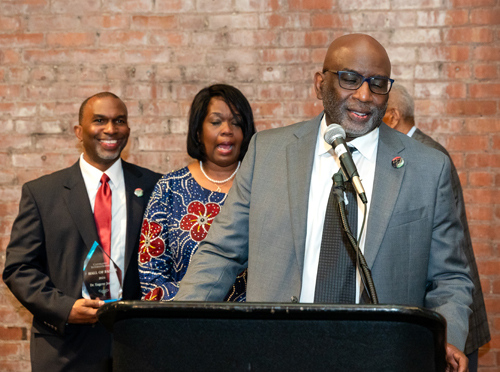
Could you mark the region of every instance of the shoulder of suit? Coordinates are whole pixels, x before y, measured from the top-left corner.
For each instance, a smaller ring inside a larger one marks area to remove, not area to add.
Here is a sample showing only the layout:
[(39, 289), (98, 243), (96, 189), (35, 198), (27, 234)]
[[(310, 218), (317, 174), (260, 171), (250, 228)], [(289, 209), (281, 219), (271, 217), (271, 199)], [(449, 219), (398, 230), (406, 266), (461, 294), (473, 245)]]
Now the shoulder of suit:
[(405, 134), (399, 132), (391, 128), (387, 127), (392, 134), (397, 136), (404, 146), (405, 150), (401, 156), (408, 158), (411, 157), (417, 157), (420, 161), (425, 162), (431, 164), (436, 164), (441, 163), (446, 161), (445, 158), (449, 158), (443, 152), (420, 141), (412, 137), (409, 137)]
[(162, 174), (153, 171), (147, 168), (143, 167), (127, 162), (122, 159), (122, 165), (124, 169), (129, 171), (138, 177), (144, 178), (144, 180), (151, 180), (151, 181), (156, 183), (162, 176)]
[(278, 140), (283, 141), (289, 138), (296, 138), (296, 134), (303, 132), (309, 128), (315, 127), (316, 131), (319, 127), (319, 122), (316, 118), (310, 120), (296, 123), (283, 127), (268, 129), (259, 132), (254, 135), (256, 141), (270, 140), (273, 141)]
[(419, 130), (417, 131), (416, 131), (413, 137), (416, 140), (422, 143), (443, 153), (448, 156), (449, 156), (449, 154), (445, 147), (428, 135)]

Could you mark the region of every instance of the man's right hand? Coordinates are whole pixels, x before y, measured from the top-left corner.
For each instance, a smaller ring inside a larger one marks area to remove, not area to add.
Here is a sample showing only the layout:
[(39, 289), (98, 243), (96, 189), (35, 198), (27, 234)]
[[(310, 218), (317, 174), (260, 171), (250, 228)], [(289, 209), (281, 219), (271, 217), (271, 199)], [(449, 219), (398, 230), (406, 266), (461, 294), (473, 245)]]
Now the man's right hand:
[(89, 324), (96, 323), (97, 321), (96, 313), (98, 308), (104, 304), (104, 301), (97, 300), (83, 299), (78, 299), (74, 304), (69, 315), (68, 319), (68, 323), (83, 324)]

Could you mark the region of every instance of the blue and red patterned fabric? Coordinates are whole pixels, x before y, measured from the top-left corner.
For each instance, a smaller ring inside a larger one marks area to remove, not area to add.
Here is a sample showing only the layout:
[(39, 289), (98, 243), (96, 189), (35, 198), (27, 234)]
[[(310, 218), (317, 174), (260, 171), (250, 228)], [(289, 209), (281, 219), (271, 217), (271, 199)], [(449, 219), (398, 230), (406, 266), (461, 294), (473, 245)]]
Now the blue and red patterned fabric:
[[(196, 252), (198, 245), (206, 236), (214, 219), (219, 213), (226, 198), (227, 194), (209, 190), (202, 187), (195, 181), (187, 167), (186, 167), (163, 176), (158, 182), (148, 204), (142, 225), (139, 250), (139, 274), (143, 299), (155, 301), (172, 300), (177, 293), (180, 282), (184, 276), (192, 256)], [(240, 302), (245, 301), (247, 272), (246, 270), (237, 277), (234, 285), (226, 297), (225, 301)]]

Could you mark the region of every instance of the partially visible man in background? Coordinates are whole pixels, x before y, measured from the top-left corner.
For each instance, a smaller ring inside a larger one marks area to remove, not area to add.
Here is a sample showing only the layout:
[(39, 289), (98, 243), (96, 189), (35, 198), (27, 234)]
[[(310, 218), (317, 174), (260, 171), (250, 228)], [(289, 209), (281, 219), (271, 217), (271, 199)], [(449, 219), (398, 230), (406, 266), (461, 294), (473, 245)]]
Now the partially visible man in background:
[[(478, 365), (478, 349), (491, 340), (487, 320), (487, 316), (478, 271), (475, 259), (466, 215), (464, 199), (459, 177), (451, 158), (450, 156), (451, 168), (451, 178), (452, 186), (457, 208), (464, 231), (464, 249), (471, 271), (471, 278), (474, 284), (473, 303), (471, 306), (472, 313), (469, 320), (469, 334), (466, 343), (465, 352), (469, 360), (469, 368), (470, 372), (476, 372)], [(428, 146), (438, 150), (449, 156), (448, 152), (443, 146), (421, 131), (415, 126), (414, 109), (414, 103), (413, 99), (404, 86), (395, 82), (389, 94), (388, 106), (384, 118), (384, 122), (394, 129)]]
[[(151, 192), (161, 175), (121, 160), (120, 155), (127, 143), (130, 132), (126, 105), (115, 94), (104, 92), (90, 97), (82, 103), (79, 115), (79, 124), (74, 127), (75, 134), (83, 144), (83, 153), (78, 161), (71, 167), (40, 178), (23, 185), (18, 215), (13, 225), (10, 242), (7, 248), (3, 279), (18, 300), (34, 315), (31, 333), (31, 356), (32, 372), (79, 371), (92, 372), (112, 370), (111, 356), (112, 342), (111, 334), (97, 321), (96, 311), (104, 302), (97, 299), (82, 298), (82, 284), (84, 263), (94, 242), (98, 242), (121, 270), (121, 278), (117, 279), (123, 283), (123, 299), (140, 299), (140, 293), (137, 263), (137, 251), (143, 214)], [(110, 285), (112, 298), (120, 298), (122, 294)], [(105, 259), (102, 252), (95, 252)]]

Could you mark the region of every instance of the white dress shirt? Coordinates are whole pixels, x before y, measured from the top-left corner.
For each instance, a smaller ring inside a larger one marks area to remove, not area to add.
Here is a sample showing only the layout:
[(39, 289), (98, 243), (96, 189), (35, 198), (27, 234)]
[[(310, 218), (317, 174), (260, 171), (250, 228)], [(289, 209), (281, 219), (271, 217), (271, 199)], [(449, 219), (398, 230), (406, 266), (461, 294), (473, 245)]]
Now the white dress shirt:
[[(324, 134), (327, 128), (325, 116), (323, 116), (318, 134), (312, 170), (307, 217), (307, 230), (300, 302), (313, 303), (314, 299), (316, 281), (325, 215), (331, 188), (333, 184), (332, 177), (340, 168), (339, 159), (329, 144), (324, 141)], [(360, 250), (364, 253), (366, 230), (373, 188), (379, 133), (379, 128), (361, 137), (356, 138), (349, 143), (357, 149), (352, 155), (368, 199), (367, 207), (367, 218), (360, 244)], [(358, 197), (358, 239), (363, 219), (364, 205)], [(361, 279), (358, 271), (356, 286), (356, 304), (359, 300)]]
[[(125, 260), (125, 248), (126, 238), (127, 216), (125, 184), (121, 159), (118, 159), (111, 167), (104, 172), (110, 179), (109, 183), (112, 194), (112, 219), (111, 242), (111, 258), (117, 266), (121, 269), (123, 283)], [(96, 195), (101, 184), (100, 180), (102, 176), (103, 172), (86, 162), (82, 153), (79, 163), (89, 198), (92, 210), (94, 209)], [(122, 295), (118, 281), (110, 276), (111, 288), (111, 297), (114, 299), (120, 299)], [(84, 285), (83, 286), (84, 298), (89, 298)]]

